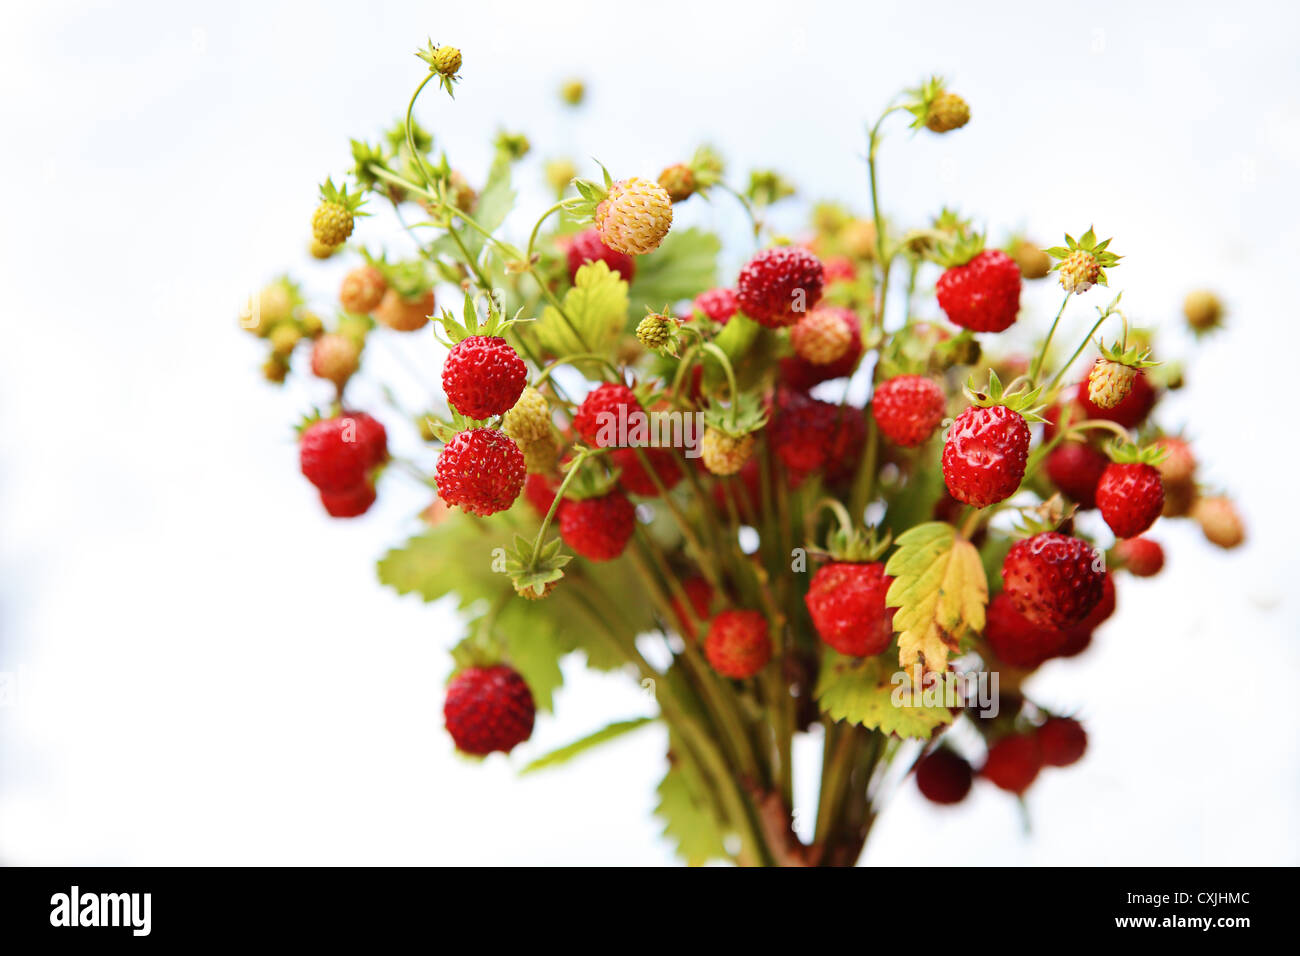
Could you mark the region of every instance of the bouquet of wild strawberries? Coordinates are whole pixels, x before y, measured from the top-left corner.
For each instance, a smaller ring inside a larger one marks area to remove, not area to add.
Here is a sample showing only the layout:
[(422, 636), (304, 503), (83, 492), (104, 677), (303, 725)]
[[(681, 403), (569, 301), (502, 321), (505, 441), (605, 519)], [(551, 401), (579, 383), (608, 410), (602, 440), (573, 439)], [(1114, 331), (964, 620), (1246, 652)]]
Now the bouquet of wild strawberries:
[[(334, 385), (334, 405), (301, 426), (300, 467), (332, 517), (364, 514), (388, 465), (436, 490), (425, 531), (379, 562), (384, 583), (431, 600), (453, 593), (470, 620), (445, 697), (445, 724), (458, 749), (471, 756), (510, 751), (530, 737), (537, 709), (549, 709), (564, 655), (582, 653), (589, 667), (633, 673), (653, 694), (670, 741), (658, 812), (687, 862), (729, 859), (745, 864), (853, 864), (889, 792), (913, 772), (922, 795), (940, 805), (962, 801), (976, 776), (1020, 796), (1044, 766), (1068, 766), (1083, 754), (1087, 737), (1077, 721), (1032, 703), (1022, 683), (1044, 661), (1080, 654), (1115, 608), (1115, 571), (1154, 576), (1164, 563), (1160, 545), (1144, 535), (1161, 516), (1195, 518), (1211, 542), (1230, 549), (1244, 538), (1233, 504), (1198, 487), (1191, 446), (1150, 420), (1162, 392), (1182, 386), (1177, 366), (1154, 360), (1149, 333), (1129, 325), (1118, 296), (1098, 307), (1078, 345), (1058, 355), (1058, 330), (1072, 298), (1104, 284), (1121, 258), (1091, 230), (1045, 251), (1020, 238), (997, 250), (947, 209), (920, 229), (889, 228), (877, 203), (876, 156), (884, 120), (905, 111), (917, 127), (944, 134), (968, 123), (968, 105), (934, 78), (889, 107), (869, 132), (870, 219), (829, 203), (815, 207), (808, 242), (766, 235), (763, 212), (794, 190), (777, 174), (754, 171), (743, 189), (728, 185), (722, 160), (706, 147), (657, 178), (580, 180), (564, 161), (546, 167), (557, 197), (519, 247), (499, 235), (514, 202), (512, 167), (530, 148), (523, 136), (502, 133), (482, 190), (477, 192), (411, 117), (419, 93), (432, 82), (452, 94), (463, 61), (458, 49), (431, 44), (419, 54), (429, 68), (401, 122), (377, 143), (354, 141), (351, 184), (324, 183), (313, 223), (315, 257), (354, 256), (331, 324), (314, 316), (287, 278), (251, 299), (243, 324), (271, 344), (266, 377), (281, 383), (308, 342), (311, 374)], [(447, 406), (407, 417), (437, 453), (435, 466), (389, 458), (385, 425), (344, 401), (371, 337), (431, 336), (448, 346), (441, 375)], [(674, 206), (727, 192), (749, 216), (759, 248), (729, 287), (715, 287), (719, 239), (699, 229), (673, 229)], [(1022, 283), (1056, 276), (1064, 292), (1059, 311), (1029, 355), (984, 353), (1019, 317)], [(821, 734), (824, 754), (812, 837), (793, 827), (792, 742), (799, 733)], [(349, 241), (367, 200), (390, 204), (418, 253), (398, 262)], [(551, 766), (652, 720), (623, 719), (524, 768)], [(1198, 335), (1218, 326), (1223, 308), (1211, 293), (1193, 293), (1184, 312)], [(944, 322), (916, 318), (929, 302), (919, 283), (930, 275)], [(567, 84), (564, 98), (579, 103), (582, 86)], [(958, 747), (945, 731), (965, 722)], [(1086, 374), (1070, 374), (1088, 350)]]

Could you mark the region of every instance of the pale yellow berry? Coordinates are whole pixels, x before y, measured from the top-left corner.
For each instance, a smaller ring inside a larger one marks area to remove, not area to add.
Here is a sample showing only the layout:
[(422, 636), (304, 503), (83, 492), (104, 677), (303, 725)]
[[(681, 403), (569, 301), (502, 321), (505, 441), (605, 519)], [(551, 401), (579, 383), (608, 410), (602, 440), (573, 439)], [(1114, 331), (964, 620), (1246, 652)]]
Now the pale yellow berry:
[(815, 309), (805, 314), (790, 330), (790, 340), (796, 354), (801, 358), (814, 365), (827, 365), (840, 359), (850, 350), (853, 334), (848, 324), (833, 312), (822, 309)]
[(738, 473), (752, 455), (755, 437), (752, 433), (737, 437), (733, 436), (714, 428), (706, 428), (701, 441), (701, 459), (708, 470), (715, 475), (730, 475)]
[(1076, 249), (1062, 262), (1059, 269), (1059, 277), (1062, 288), (1068, 293), (1082, 294), (1092, 287), (1100, 276), (1100, 266), (1097, 259), (1092, 253), (1082, 249)]
[(1088, 384), (1088, 399), (1100, 408), (1110, 409), (1120, 404), (1130, 393), (1137, 370), (1124, 364), (1102, 359), (1096, 362), (1089, 375)]
[(1227, 497), (1213, 497), (1201, 499), (1193, 506), (1192, 513), (1207, 540), (1221, 548), (1234, 549), (1245, 541), (1245, 531), (1243, 522), (1233, 503)]
[(672, 201), (667, 191), (658, 183), (636, 177), (613, 183), (606, 198), (598, 204), (594, 217), (594, 224), (604, 244), (614, 250), (631, 255), (641, 255), (654, 251), (661, 243), (671, 227), (672, 219)]
[(504, 414), (502, 426), (507, 435), (520, 444), (550, 436), (552, 423), (548, 404), (544, 396), (534, 388), (529, 387), (524, 389), (514, 406)]
[(932, 131), (942, 133), (961, 128), (970, 120), (969, 106), (960, 96), (946, 91), (938, 94), (930, 104), (925, 120), (926, 127)]
[(328, 333), (321, 336), (315, 343), (312, 349), (311, 364), (312, 373), (318, 377), (331, 382), (340, 390), (358, 369), (361, 350), (353, 338), (337, 333)]

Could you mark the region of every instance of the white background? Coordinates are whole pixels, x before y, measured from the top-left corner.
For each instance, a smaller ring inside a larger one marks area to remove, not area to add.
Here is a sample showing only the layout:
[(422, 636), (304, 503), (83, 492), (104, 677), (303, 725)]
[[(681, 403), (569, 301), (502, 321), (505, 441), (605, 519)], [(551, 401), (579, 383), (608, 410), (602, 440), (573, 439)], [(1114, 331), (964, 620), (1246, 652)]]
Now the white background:
[[(1296, 639), (1293, 374), (1300, 348), (1294, 316), (1300, 146), (1294, 4), (1153, 4), (519, 4), (11, 4), (0, 40), (4, 184), (0, 372), (0, 664), (17, 699), (0, 709), (0, 861), (11, 863), (668, 863), (651, 811), (665, 740), (651, 728), (557, 774), (519, 780), (505, 758), (475, 765), (455, 757), (440, 725), (441, 691), (458, 625), (444, 609), (396, 597), (376, 584), (373, 560), (412, 531), (424, 496), (394, 476), (365, 520), (328, 524), (297, 468), (290, 424), (316, 392), (279, 394), (258, 379), (259, 347), (234, 326), (239, 299), (276, 272), (290, 267), (326, 309), (343, 265), (310, 263), (304, 252), (316, 182), (348, 166), (347, 138), (373, 135), (399, 114), (424, 67), (410, 54), (429, 36), (464, 49), (464, 81), (454, 105), (434, 95), (420, 114), (458, 165), (481, 181), (492, 133), (502, 124), (530, 134), (536, 150), (520, 170), (527, 216), (542, 209), (540, 158), (597, 156), (620, 174), (651, 175), (707, 138), (739, 169), (767, 164), (797, 179), (809, 197), (837, 196), (863, 206), (862, 122), (898, 88), (941, 70), (972, 103), (973, 124), (953, 137), (910, 137), (894, 124), (882, 160), (883, 202), (897, 220), (915, 222), (949, 202), (1001, 234), (1021, 226), (1046, 242), (1095, 222), (1127, 258), (1112, 279), (1136, 318), (1162, 327), (1167, 355), (1186, 349), (1177, 307), (1187, 289), (1212, 285), (1231, 303), (1231, 327), (1189, 363), (1190, 386), (1162, 415), (1194, 433), (1208, 479), (1234, 491), (1252, 527), (1248, 549), (1212, 554), (1192, 525), (1159, 525), (1169, 564), (1158, 580), (1123, 583), (1120, 615), (1084, 659), (1046, 667), (1036, 693), (1087, 721), (1090, 753), (1078, 768), (1044, 774), (1029, 796), (1034, 835), (1024, 837), (1016, 804), (983, 784), (960, 809), (936, 812), (907, 788), (881, 819), (867, 863), (1297, 863)], [(571, 672), (555, 718), (543, 719), (521, 759), (646, 707), (631, 681)], [(591, 105), (576, 117), (559, 109), (554, 89), (571, 73), (590, 80)], [(722, 200), (689, 216), (735, 234), (737, 210)], [(436, 389), (435, 357), (406, 339), (409, 360)], [(1043, 288), (1025, 297), (1040, 322), (1056, 293)], [(1076, 326), (1104, 296), (1098, 291), (1072, 308)], [(800, 778), (815, 776), (815, 743)], [(368, 219), (364, 239), (390, 228)], [(384, 371), (384, 347), (367, 354)]]

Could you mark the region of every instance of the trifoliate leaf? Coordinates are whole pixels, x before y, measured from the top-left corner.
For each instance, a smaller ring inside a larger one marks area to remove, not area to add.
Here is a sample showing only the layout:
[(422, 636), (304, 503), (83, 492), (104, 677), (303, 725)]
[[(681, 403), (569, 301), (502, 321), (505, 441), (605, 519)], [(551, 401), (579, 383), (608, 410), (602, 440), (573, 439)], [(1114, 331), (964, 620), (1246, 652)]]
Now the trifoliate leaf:
[(970, 542), (958, 538), (954, 528), (945, 522), (930, 522), (910, 529), (897, 539), (899, 548), (887, 563), (886, 572), (895, 578), (887, 594), (886, 605), (898, 608), (894, 620), (895, 629), (899, 632), (900, 666), (905, 669), (920, 660), (928, 670), (943, 672), (946, 667), (949, 651), (957, 651), (963, 636), (983, 630), (988, 596), (987, 582), (979, 554)]
[(588, 750), (614, 739), (654, 721), (654, 717), (639, 717), (609, 724), (599, 730), (576, 741), (533, 760), (520, 771), (521, 775), (563, 764)]
[(533, 330), (539, 343), (552, 354), (560, 356), (591, 352), (602, 353), (613, 345), (626, 321), (629, 303), (627, 283), (601, 260), (582, 265), (576, 274), (574, 286), (568, 290), (563, 301), (564, 315), (552, 306), (547, 306)]
[(632, 315), (640, 317), (648, 308), (653, 311), (692, 297), (716, 284), (716, 260), (721, 247), (720, 239), (714, 234), (693, 227), (688, 229), (670, 231), (657, 250), (637, 259), (635, 276), (630, 289)]
[(820, 708), (834, 720), (841, 720), (904, 738), (929, 738), (936, 727), (951, 722), (954, 716), (947, 707), (912, 706), (911, 695), (900, 694), (897, 701), (894, 694), (904, 675), (881, 655), (864, 658), (848, 657), (826, 648), (815, 693)]
[(711, 789), (693, 766), (675, 757), (671, 749), (669, 755), (669, 770), (657, 789), (660, 800), (655, 812), (665, 823), (664, 837), (674, 843), (677, 853), (688, 865), (699, 866), (716, 859), (725, 859), (727, 854), (724, 844), (724, 832), (713, 806)]

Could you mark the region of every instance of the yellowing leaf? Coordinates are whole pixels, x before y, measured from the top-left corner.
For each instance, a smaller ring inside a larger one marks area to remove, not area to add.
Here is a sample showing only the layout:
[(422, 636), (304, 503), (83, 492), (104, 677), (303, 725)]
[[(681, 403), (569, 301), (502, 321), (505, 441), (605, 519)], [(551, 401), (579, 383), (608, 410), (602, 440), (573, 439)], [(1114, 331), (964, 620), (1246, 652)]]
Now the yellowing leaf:
[(575, 277), (575, 283), (563, 299), (564, 314), (553, 306), (546, 307), (533, 330), (539, 343), (552, 354), (561, 356), (592, 352), (602, 353), (612, 346), (626, 321), (629, 301), (627, 283), (603, 261), (594, 261), (580, 267)]
[(834, 720), (841, 720), (904, 738), (930, 738), (935, 728), (954, 720), (951, 712), (946, 706), (919, 706), (907, 692), (911, 685), (904, 683), (905, 674), (887, 666), (884, 658), (879, 655), (861, 659), (844, 656), (826, 648), (815, 692), (820, 708)]
[(978, 552), (970, 542), (959, 538), (951, 525), (941, 522), (931, 522), (911, 528), (897, 539), (899, 548), (887, 563), (886, 572), (895, 578), (887, 594), (887, 605), (898, 608), (893, 625), (899, 633), (899, 665), (905, 669), (920, 661), (927, 670), (945, 671), (949, 650), (957, 651), (961, 639), (968, 633), (983, 631), (988, 593), (987, 580)]

